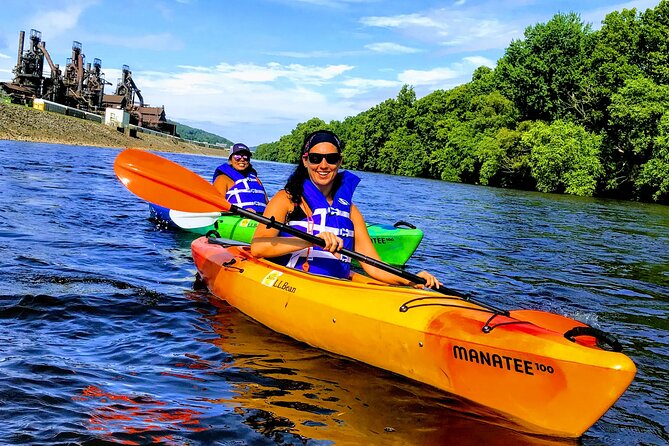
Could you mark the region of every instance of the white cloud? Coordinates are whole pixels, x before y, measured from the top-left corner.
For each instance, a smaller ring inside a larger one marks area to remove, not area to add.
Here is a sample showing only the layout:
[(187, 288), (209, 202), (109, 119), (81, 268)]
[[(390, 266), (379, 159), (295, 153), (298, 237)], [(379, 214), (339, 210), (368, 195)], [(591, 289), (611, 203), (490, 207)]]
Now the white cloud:
[(383, 89), (390, 89), (399, 90), (403, 84), (399, 81), (395, 80), (356, 78), (350, 78), (341, 82), (342, 88), (337, 88), (336, 91), (339, 96), (348, 99), (355, 98), (365, 94), (371, 91)]
[[(403, 84), (409, 84), (416, 87), (423, 87), (446, 89), (465, 83), (470, 81), (473, 70), (483, 65), (493, 68), (496, 64), (485, 57), (477, 56), (464, 57), (460, 62), (456, 62), (447, 67), (437, 67), (427, 70), (406, 70), (398, 75), (398, 79)], [(422, 91), (427, 89), (421, 88)]]
[(461, 73), (450, 68), (444, 67), (440, 67), (427, 70), (406, 70), (400, 73), (398, 77), (402, 82), (416, 86), (425, 85), (437, 85), (446, 81), (450, 81), (461, 76)]
[(298, 123), (319, 115), (324, 120), (337, 119), (359, 113), (363, 109), (356, 108), (351, 102), (338, 100), (334, 101), (328, 96), (332, 90), (322, 87), (328, 82), (337, 82), (338, 78), (353, 67), (346, 65), (307, 66), (298, 64), (283, 65), (274, 62), (265, 65), (247, 64), (234, 65), (223, 63), (213, 67), (180, 66), (181, 71), (176, 73), (141, 71), (133, 72), (133, 79), (140, 89), (146, 103), (155, 106), (164, 105), (168, 118), (179, 121), (210, 122), (235, 130), (227, 132), (225, 136), (247, 141), (251, 144), (269, 141), (276, 137), (276, 130), (274, 135), (246, 134), (234, 134), (245, 128), (269, 128), (273, 126), (283, 126), (280, 134), (287, 133)]
[(349, 87), (353, 87), (366, 89), (375, 88), (381, 88), (401, 86), (401, 85), (398, 81), (378, 79), (353, 78), (345, 80), (340, 84)]
[(34, 29), (48, 31), (50, 40), (76, 28), (80, 18), (84, 11), (98, 2), (90, 0), (82, 1), (70, 1), (57, 9), (47, 10), (43, 8), (39, 8), (39, 12), (33, 15), (29, 22)]
[(606, 15), (613, 11), (621, 11), (624, 9), (629, 9), (636, 8), (637, 13), (642, 12), (649, 8), (653, 8), (657, 6), (658, 2), (657, 0), (634, 0), (610, 5), (586, 11), (580, 14), (581, 18), (583, 22), (592, 24), (594, 29), (597, 29), (601, 28), (601, 23), (604, 19)]
[(289, 133), (297, 124), (316, 116), (327, 121), (355, 115), (397, 94), (403, 84), (415, 86), (417, 95), (422, 96), (436, 89), (446, 89), (470, 81), (472, 71), (480, 65), (494, 66), (493, 62), (482, 56), (469, 56), (451, 64), (426, 70), (406, 70), (389, 79), (380, 79), (345, 76), (355, 68), (349, 65), (315, 65), (268, 63), (263, 65), (250, 63), (240, 64), (221, 63), (212, 67), (181, 65), (178, 72), (138, 71), (132, 74), (147, 104), (154, 106), (164, 105), (168, 118), (183, 122), (209, 122), (227, 137), (253, 144), (275, 140), (279, 135)]
[(324, 81), (330, 80), (352, 69), (353, 66), (345, 65), (308, 66), (299, 64), (284, 65), (274, 62), (263, 65), (249, 63), (233, 65), (226, 63), (222, 63), (212, 68), (205, 67), (179, 66), (188, 70), (183, 74), (171, 75), (177, 79), (183, 75), (188, 76), (188, 86), (192, 88), (205, 85), (218, 85), (222, 82), (234, 80), (246, 83), (265, 83), (283, 80), (298, 84), (322, 85)]
[(0, 53), (0, 82), (11, 81), (14, 77), (13, 71), (12, 71), (15, 67), (16, 56), (8, 56)]
[(496, 64), (497, 63), (485, 57), (479, 56), (469, 56), (462, 59), (475, 67), (486, 66), (490, 68), (495, 68)]
[(415, 53), (423, 51), (422, 50), (405, 46), (399, 44), (388, 42), (380, 42), (366, 45), (364, 47), (374, 52), (389, 54), (408, 54)]
[(479, 8), (464, 9), (457, 7), (443, 8), (424, 12), (405, 15), (365, 17), (360, 21), (364, 26), (396, 29), (404, 35), (415, 40), (443, 46), (451, 52), (464, 52), (506, 48), (512, 39), (520, 37), (525, 27), (524, 19), (519, 18), (517, 23), (513, 21), (503, 21), (499, 19), (482, 15)]
[(409, 15), (383, 16), (378, 16), (364, 17), (359, 21), (364, 25), (374, 27), (397, 28), (408, 28), (412, 27), (431, 28), (439, 28), (440, 24), (436, 22), (431, 18), (420, 14), (407, 14)]

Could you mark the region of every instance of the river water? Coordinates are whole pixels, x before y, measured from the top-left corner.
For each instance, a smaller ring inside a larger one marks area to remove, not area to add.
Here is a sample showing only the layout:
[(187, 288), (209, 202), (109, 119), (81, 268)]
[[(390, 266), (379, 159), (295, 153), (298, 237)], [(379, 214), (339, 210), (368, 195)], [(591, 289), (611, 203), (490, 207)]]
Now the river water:
[[(669, 207), (635, 203), (523, 192), (365, 173), (355, 199), (368, 221), (390, 223), (406, 219), (425, 231), (425, 239), (407, 266), (412, 272), (428, 268), (447, 285), (498, 307), (542, 309), (578, 318), (617, 336), (638, 368), (637, 377), (622, 398), (580, 440), (568, 441), (526, 435), (501, 427), (464, 401), (389, 373), (314, 349), (268, 330), (193, 285), (195, 270), (190, 257), (189, 236), (160, 228), (148, 220), (148, 206), (122, 187), (111, 169), (118, 150), (0, 141), (0, 390), (0, 444), (243, 444), (536, 445), (660, 445), (669, 443), (669, 375)], [(270, 195), (279, 190), (293, 166), (276, 163), (255, 162)], [(167, 154), (171, 158), (208, 178), (220, 159), (202, 156)]]

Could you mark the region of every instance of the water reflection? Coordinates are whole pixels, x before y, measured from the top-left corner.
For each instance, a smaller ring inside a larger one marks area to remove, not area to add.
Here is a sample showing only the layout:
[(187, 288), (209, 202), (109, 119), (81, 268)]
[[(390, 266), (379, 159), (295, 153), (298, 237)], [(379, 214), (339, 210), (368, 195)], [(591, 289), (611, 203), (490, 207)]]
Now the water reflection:
[(87, 422), (88, 430), (97, 434), (100, 438), (129, 445), (150, 444), (165, 444), (172, 445), (183, 444), (178, 442), (173, 432), (178, 431), (200, 432), (207, 429), (200, 424), (201, 411), (168, 406), (166, 402), (143, 396), (129, 395), (104, 390), (97, 386), (89, 385), (77, 396), (72, 400), (84, 403), (91, 412)]
[(480, 445), (570, 445), (577, 441), (528, 436), (510, 429), (512, 425), (486, 409), (372, 367), (323, 352), (276, 333), (254, 322), (233, 308), (211, 297), (212, 302), (217, 308), (217, 314), (210, 317), (210, 323), (219, 337), (213, 343), (233, 357), (217, 373), (221, 378), (235, 383), (232, 395), (210, 401), (220, 404), (231, 405), (249, 427), (278, 442), (284, 441), (286, 433), (301, 438), (341, 444), (437, 445), (447, 444), (457, 446)]

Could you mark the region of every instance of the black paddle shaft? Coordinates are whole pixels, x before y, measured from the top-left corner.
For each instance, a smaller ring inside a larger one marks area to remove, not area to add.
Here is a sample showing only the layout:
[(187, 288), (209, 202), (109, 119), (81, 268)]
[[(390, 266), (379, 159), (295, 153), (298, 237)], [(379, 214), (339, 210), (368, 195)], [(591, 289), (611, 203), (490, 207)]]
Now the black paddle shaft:
[[(268, 218), (260, 214), (250, 211), (244, 209), (231, 204), (229, 212), (245, 217), (265, 225), (269, 228), (275, 228), (290, 234), (324, 248), (325, 242), (323, 239), (293, 227), (277, 221), (274, 217)], [(421, 284), (426, 284), (426, 279), (378, 260), (348, 249), (342, 248), (339, 252), (354, 259), (408, 280), (414, 283)], [(480, 302), (469, 296), (454, 290), (443, 287), (440, 287), (434, 290), (446, 295), (459, 297), (466, 301), (468, 301), (497, 313), (508, 315), (508, 311)]]

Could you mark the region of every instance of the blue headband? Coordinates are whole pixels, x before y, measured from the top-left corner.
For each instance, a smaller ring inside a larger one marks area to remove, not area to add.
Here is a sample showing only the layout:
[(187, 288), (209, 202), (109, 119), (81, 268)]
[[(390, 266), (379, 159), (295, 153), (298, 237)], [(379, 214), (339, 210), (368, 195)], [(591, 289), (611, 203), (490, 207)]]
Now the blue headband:
[(309, 135), (305, 140), (303, 147), (303, 154), (308, 153), (311, 148), (320, 143), (326, 142), (331, 144), (335, 146), (340, 153), (342, 149), (341, 142), (337, 136), (333, 133), (329, 131), (325, 130), (319, 130)]

